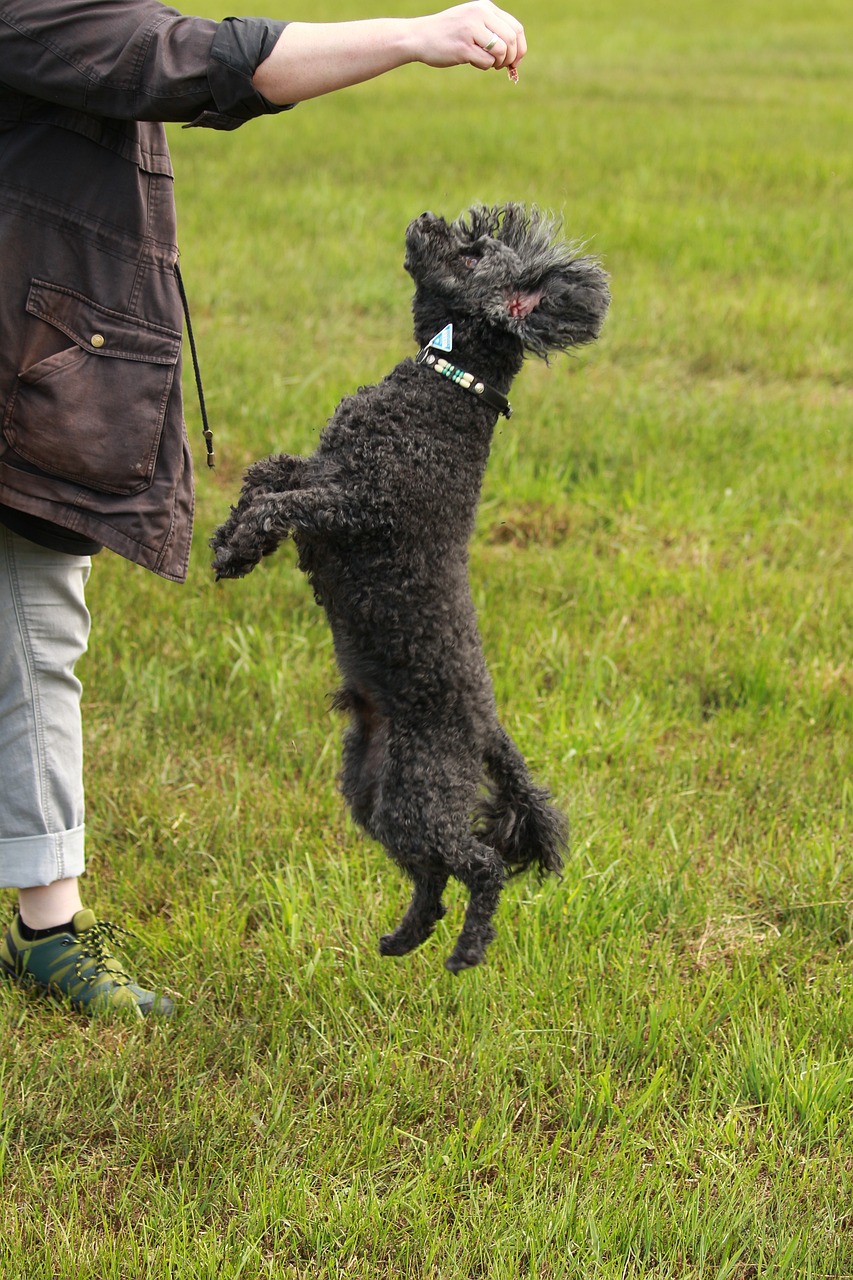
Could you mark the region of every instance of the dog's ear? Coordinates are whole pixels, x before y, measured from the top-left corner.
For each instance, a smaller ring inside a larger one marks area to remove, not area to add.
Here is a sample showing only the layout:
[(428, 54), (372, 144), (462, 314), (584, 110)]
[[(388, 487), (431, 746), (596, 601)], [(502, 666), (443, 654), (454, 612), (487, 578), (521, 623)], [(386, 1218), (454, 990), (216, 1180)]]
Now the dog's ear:
[(594, 341), (598, 336), (610, 302), (606, 274), (594, 258), (575, 255), (570, 247), (555, 246), (551, 253), (552, 259), (533, 285), (511, 290), (507, 296), (507, 314), (510, 328), (518, 334), (528, 352), (544, 357), (550, 351), (562, 351)]
[(516, 291), (509, 294), (507, 298), (507, 309), (509, 316), (515, 319), (526, 319), (541, 302), (544, 295), (542, 290), (534, 291)]

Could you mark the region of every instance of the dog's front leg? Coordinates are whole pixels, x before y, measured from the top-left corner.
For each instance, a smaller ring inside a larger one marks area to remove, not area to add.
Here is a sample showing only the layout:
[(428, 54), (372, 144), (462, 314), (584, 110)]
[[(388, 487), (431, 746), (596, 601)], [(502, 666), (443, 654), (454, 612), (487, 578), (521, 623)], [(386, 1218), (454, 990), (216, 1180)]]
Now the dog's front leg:
[[(308, 460), (300, 456), (282, 454), (262, 459), (251, 465), (245, 473), (240, 496), (236, 506), (232, 507), (228, 519), (214, 531), (209, 543), (215, 553), (214, 566), (218, 577), (239, 577), (250, 571), (259, 559), (275, 550), (281, 539), (274, 537), (265, 539), (250, 517), (251, 510), (259, 497), (299, 489), (304, 482), (307, 472)], [(243, 530), (243, 524), (249, 518), (250, 530)]]
[(357, 535), (379, 527), (381, 520), (376, 508), (362, 501), (357, 493), (347, 492), (335, 485), (320, 485), (307, 489), (302, 489), (282, 494), (264, 494), (257, 497), (251, 508), (252, 521), (266, 532), (277, 535), (281, 541), (293, 531), (311, 537), (329, 537)]
[(277, 493), (257, 491), (242, 509), (238, 506), (230, 519), (215, 533), (211, 543), (215, 551), (213, 565), (217, 578), (245, 576), (265, 556), (271, 553), (294, 531), (310, 536), (340, 536), (356, 534), (374, 526), (378, 521), (369, 508), (362, 507), (354, 498), (337, 487), (329, 485)]

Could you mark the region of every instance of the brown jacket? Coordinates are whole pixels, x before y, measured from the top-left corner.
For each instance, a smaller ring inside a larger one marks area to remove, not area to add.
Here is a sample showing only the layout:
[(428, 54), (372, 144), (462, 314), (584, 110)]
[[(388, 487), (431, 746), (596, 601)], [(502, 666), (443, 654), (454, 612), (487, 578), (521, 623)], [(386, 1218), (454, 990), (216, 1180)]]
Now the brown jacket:
[(250, 79), (286, 24), (258, 19), (227, 19), (221, 23), (181, 15), (155, 0), (130, 0), (82, 6), (75, 0), (4, 0), (0, 22), (0, 502), (95, 540), (169, 579), (186, 577), (192, 526), (193, 482), (180, 390), (182, 309), (175, 271), (178, 256), (172, 172), (162, 120), (231, 129), (260, 114), (279, 110), (255, 92)]

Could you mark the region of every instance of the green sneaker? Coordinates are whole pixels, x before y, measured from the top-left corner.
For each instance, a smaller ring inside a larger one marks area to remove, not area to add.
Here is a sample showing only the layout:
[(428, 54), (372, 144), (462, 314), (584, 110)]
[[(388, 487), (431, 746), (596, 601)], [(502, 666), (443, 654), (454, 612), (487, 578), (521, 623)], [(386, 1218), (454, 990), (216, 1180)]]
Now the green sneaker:
[(72, 1006), (90, 1013), (102, 1013), (121, 1008), (133, 1010), (139, 1019), (151, 1014), (169, 1016), (175, 1007), (169, 998), (143, 989), (134, 983), (108, 951), (108, 943), (115, 941), (116, 934), (128, 932), (107, 921), (98, 921), (91, 909), (83, 909), (74, 914), (71, 930), (32, 941), (25, 940), (20, 931), (20, 917), (16, 916), (0, 945), (0, 970), (22, 986), (33, 986), (69, 1000)]

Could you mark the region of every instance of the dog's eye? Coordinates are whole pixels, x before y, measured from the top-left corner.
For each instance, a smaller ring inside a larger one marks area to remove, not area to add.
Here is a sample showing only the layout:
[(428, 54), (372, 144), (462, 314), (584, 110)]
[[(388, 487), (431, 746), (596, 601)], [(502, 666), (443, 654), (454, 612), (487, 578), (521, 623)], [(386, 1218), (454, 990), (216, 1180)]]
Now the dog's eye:
[(461, 247), (464, 265), (469, 270), (476, 268), (483, 259), (486, 251), (486, 241), (484, 237), (478, 240)]

